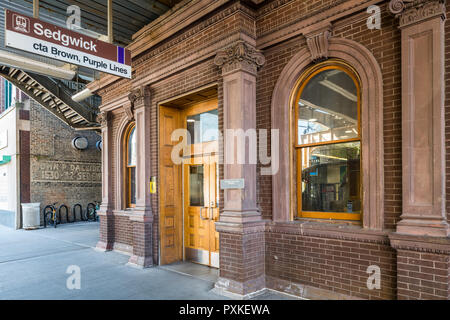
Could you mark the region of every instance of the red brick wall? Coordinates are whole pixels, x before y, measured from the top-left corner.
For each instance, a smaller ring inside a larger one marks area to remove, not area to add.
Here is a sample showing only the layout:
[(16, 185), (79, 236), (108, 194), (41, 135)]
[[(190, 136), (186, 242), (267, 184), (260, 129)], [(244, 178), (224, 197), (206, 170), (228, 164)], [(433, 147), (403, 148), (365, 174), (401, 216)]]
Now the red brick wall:
[(99, 232), (99, 240), (104, 242), (105, 248), (102, 249), (111, 250), (114, 243), (114, 216), (110, 215), (105, 216), (103, 216), (105, 215), (99, 216), (100, 225)]
[[(338, 293), (367, 299), (395, 299), (396, 295), (396, 259), (395, 250), (385, 243), (371, 243), (314, 237), (295, 234), (266, 232), (266, 274), (273, 277)], [(369, 275), (366, 271), (370, 265), (378, 265), (381, 270), (381, 289), (368, 290), (367, 285)]]
[[(56, 202), (60, 205), (65, 204), (70, 212), (75, 204), (80, 203), (85, 211), (88, 203), (101, 200), (101, 152), (94, 146), (101, 137), (92, 131), (76, 131), (31, 99), (26, 99), (24, 103), (30, 105), (29, 110), (22, 110), (19, 114), (30, 119), (30, 140), (29, 144), (30, 170), (30, 202), (41, 202), (41, 212), (46, 205)], [(89, 146), (86, 150), (76, 150), (71, 145), (71, 141), (77, 136), (87, 137)], [(63, 214), (62, 222), (65, 222), (65, 215)], [(43, 225), (43, 213), (40, 219)]]
[(119, 243), (121, 244), (125, 244), (131, 246), (133, 246), (133, 227), (132, 223), (129, 219), (129, 217), (120, 215), (114, 215), (114, 222), (113, 226), (114, 230), (114, 241)]
[[(120, 138), (119, 143), (122, 143), (122, 137), (118, 137), (119, 134), (124, 134), (124, 132), (120, 133), (119, 128), (120, 122), (123, 120), (124, 114), (121, 108), (112, 111), (111, 125), (112, 127), (111, 137), (112, 135), (111, 147), (114, 152), (112, 152), (110, 162), (111, 160), (111, 175), (110, 177), (112, 182), (111, 189), (112, 203), (115, 203), (116, 199), (116, 192), (117, 188), (116, 183), (116, 179), (118, 172), (122, 168), (117, 168), (117, 160), (121, 155), (115, 150), (119, 150), (120, 145), (117, 145), (118, 141), (118, 138)], [(124, 208), (115, 208), (113, 209), (120, 210)]]
[(257, 33), (258, 37), (270, 33), (290, 24), (294, 21), (302, 20), (314, 15), (324, 10), (345, 2), (347, 0), (311, 0), (307, 1), (301, 0), (295, 0), (291, 1), (287, 0), (272, 0), (274, 1), (269, 1), (258, 10), (257, 27)]
[(405, 299), (409, 300), (421, 299), (446, 300), (450, 299), (450, 279), (449, 275), (450, 267), (450, 258), (448, 254), (435, 254), (423, 252), (419, 252), (399, 249), (397, 252), (398, 257), (397, 272), (398, 299)]
[(381, 67), (383, 78), (383, 87), (384, 109), (383, 120), (384, 126), (383, 130), (384, 138), (384, 160), (385, 164), (384, 168), (385, 190), (384, 223), (386, 229), (395, 229), (395, 224), (399, 221), (402, 209), (402, 176), (401, 141), (401, 49), (400, 45), (401, 37), (400, 31), (398, 28), (398, 19), (394, 18), (387, 10), (386, 6), (382, 6), (382, 21), (381, 30), (369, 30), (366, 25), (367, 14), (361, 14), (361, 18), (349, 24), (342, 22), (342, 27), (334, 29), (333, 36), (351, 39), (363, 45), (371, 51)]
[[(31, 201), (30, 184), (30, 132), (28, 131), (19, 130), (20, 155), (20, 203), (28, 203)], [(18, 111), (22, 112), (23, 110)]]
[(258, 233), (245, 234), (227, 233), (220, 233), (220, 276), (224, 278), (231, 279), (245, 284), (245, 289), (243, 289), (253, 293), (255, 288), (259, 289), (258, 285), (261, 280), (261, 276), (264, 275), (264, 235), (263, 231)]
[[(270, 139), (271, 119), (271, 101), (273, 92), (277, 81), (285, 65), (289, 62), (302, 46), (307, 45), (305, 40), (296, 38), (284, 44), (273, 47), (263, 52), (266, 59), (266, 63), (258, 73), (257, 80), (256, 108), (257, 110), (256, 115), (257, 129), (266, 129), (268, 133), (268, 148), (270, 149), (271, 143)], [(268, 219), (272, 219), (272, 176), (264, 176), (260, 175), (261, 165), (258, 163), (258, 178), (257, 182), (258, 198), (258, 205), (261, 210), (263, 218)], [(280, 154), (280, 157), (285, 157), (289, 155)]]

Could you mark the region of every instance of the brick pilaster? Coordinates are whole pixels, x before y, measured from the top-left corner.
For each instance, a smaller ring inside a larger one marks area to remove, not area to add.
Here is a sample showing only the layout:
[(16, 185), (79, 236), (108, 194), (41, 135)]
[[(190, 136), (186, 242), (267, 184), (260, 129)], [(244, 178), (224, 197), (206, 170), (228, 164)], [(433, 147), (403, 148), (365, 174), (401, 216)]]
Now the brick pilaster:
[(112, 250), (114, 242), (114, 217), (112, 211), (112, 185), (111, 176), (112, 170), (111, 165), (112, 139), (111, 116), (110, 112), (102, 112), (98, 117), (97, 121), (101, 124), (102, 144), (102, 202), (98, 214), (100, 221), (100, 239), (96, 247), (98, 249), (104, 251)]
[(394, 234), (390, 236), (391, 244), (397, 251), (397, 297), (401, 300), (429, 299), (436, 300), (446, 300), (450, 299), (450, 238), (438, 238), (422, 236), (422, 237)]
[(151, 207), (151, 198), (149, 186), (151, 168), (150, 153), (150, 96), (148, 87), (140, 87), (133, 90), (129, 95), (136, 125), (137, 144), (136, 183), (136, 205), (130, 218), (133, 228), (133, 253), (129, 260), (128, 264), (136, 267), (145, 268), (153, 265), (152, 247), (153, 213)]
[(224, 161), (224, 179), (241, 179), (244, 183), (242, 188), (224, 190), (224, 209), (220, 216), (220, 221), (216, 223), (216, 229), (220, 234), (220, 276), (215, 286), (215, 290), (225, 295), (230, 294), (245, 298), (265, 288), (264, 271), (264, 223), (257, 205), (256, 184), (257, 179), (256, 170), (256, 164), (246, 159), (243, 164), (238, 161), (236, 153), (250, 154), (249, 159), (253, 156), (251, 148), (235, 151), (235, 145), (236, 139), (246, 139), (239, 133), (256, 131), (256, 79), (257, 69), (264, 64), (265, 60), (264, 56), (254, 48), (253, 44), (242, 41), (237, 41), (228, 48), (218, 52), (214, 62), (222, 69), (223, 85), (223, 97)]
[(264, 263), (265, 256), (264, 253), (264, 233), (262, 230), (263, 226), (261, 226), (251, 231), (247, 229), (245, 232), (230, 232), (222, 231), (220, 234), (220, 277), (216, 284), (216, 289), (221, 289), (244, 296), (251, 294), (265, 288)]

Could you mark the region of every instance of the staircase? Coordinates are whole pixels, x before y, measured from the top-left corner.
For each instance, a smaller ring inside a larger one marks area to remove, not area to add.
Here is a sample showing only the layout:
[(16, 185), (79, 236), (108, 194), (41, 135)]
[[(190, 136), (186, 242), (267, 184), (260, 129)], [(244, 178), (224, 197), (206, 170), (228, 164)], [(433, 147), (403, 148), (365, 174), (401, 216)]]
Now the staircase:
[(71, 99), (72, 95), (76, 93), (76, 88), (70, 88), (71, 82), (56, 79), (6, 66), (0, 66), (0, 75), (18, 88), (65, 123), (71, 127), (78, 130), (100, 130), (99, 124), (96, 121), (96, 116), (98, 113), (98, 102), (94, 99), (85, 100), (91, 103), (81, 102), (76, 102)]

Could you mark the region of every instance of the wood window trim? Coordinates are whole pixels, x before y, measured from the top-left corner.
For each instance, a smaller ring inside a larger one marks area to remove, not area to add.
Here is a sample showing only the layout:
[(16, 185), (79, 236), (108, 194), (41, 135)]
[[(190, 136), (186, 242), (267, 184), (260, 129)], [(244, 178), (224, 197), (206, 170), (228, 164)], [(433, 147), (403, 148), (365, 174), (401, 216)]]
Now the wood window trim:
[[(188, 107), (181, 112), (182, 124), (184, 129), (187, 129), (187, 117), (215, 110), (218, 110), (218, 98), (214, 98)], [(188, 156), (196, 155), (198, 150), (202, 150), (202, 148), (207, 148), (205, 149), (211, 150), (212, 145), (218, 144), (218, 140), (214, 141), (211, 141), (200, 143), (190, 145), (190, 152)], [(203, 155), (203, 151), (202, 152)]]
[[(362, 150), (361, 127), (361, 81), (356, 71), (350, 66), (341, 60), (335, 59), (328, 60), (317, 64), (306, 70), (298, 81), (299, 87), (294, 102), (295, 135), (294, 150), (296, 157), (296, 164), (297, 214), (294, 219), (304, 218), (336, 220), (358, 221), (362, 221), (364, 204), (361, 197), (362, 193), (363, 178), (360, 174), (360, 189), (359, 193), (361, 198), (361, 209), (359, 213), (349, 213), (305, 211), (302, 210), (302, 187), (301, 174), (302, 170), (301, 157), (301, 150), (305, 148), (318, 146), (340, 144), (348, 142), (360, 142), (360, 150)], [(300, 98), (307, 84), (318, 74), (327, 70), (339, 70), (345, 72), (353, 81), (357, 90), (357, 118), (358, 137), (354, 138), (328, 141), (304, 144), (299, 144), (298, 137), (298, 121), (299, 117), (298, 104)], [(362, 151), (360, 151), (360, 171), (362, 167)]]
[(123, 151), (124, 153), (123, 160), (124, 158), (125, 174), (125, 181), (126, 197), (125, 195), (126, 201), (126, 208), (134, 208), (135, 204), (131, 203), (131, 170), (132, 168), (136, 168), (136, 165), (129, 166), (129, 139), (131, 134), (135, 128), (136, 126), (134, 122), (130, 124), (129, 124), (125, 134), (124, 137), (124, 147)]

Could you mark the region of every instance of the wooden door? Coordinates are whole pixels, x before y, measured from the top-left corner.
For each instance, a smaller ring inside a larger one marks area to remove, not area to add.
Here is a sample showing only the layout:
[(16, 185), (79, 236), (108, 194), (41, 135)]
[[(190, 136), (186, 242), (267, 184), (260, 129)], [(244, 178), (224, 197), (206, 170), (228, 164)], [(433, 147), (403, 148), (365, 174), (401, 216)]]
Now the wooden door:
[(211, 213), (210, 218), (209, 234), (210, 246), (210, 266), (214, 267), (219, 268), (219, 234), (216, 230), (215, 226), (215, 222), (219, 220), (219, 180), (218, 163), (218, 159), (217, 155), (211, 155), (209, 160), (210, 174), (209, 179), (210, 189), (209, 196), (210, 200), (209, 205)]
[(159, 134), (160, 142), (160, 229), (160, 247), (161, 265), (169, 264), (183, 259), (182, 250), (182, 212), (181, 175), (181, 165), (175, 165), (171, 158), (171, 154), (173, 147), (179, 142), (171, 142), (171, 136), (172, 132), (180, 127), (180, 115), (179, 110), (160, 106), (160, 130)]
[[(204, 128), (218, 130), (217, 99), (197, 104), (183, 111), (183, 119), (184, 127), (188, 129), (192, 140), (189, 150), (190, 155), (185, 155), (184, 170), (184, 232), (185, 259), (191, 261), (219, 268), (219, 237), (215, 229), (215, 223), (218, 219), (219, 214), (218, 205), (218, 168), (217, 163), (218, 141), (210, 136)], [(198, 123), (197, 127), (192, 123)]]
[(185, 212), (184, 217), (185, 253), (186, 259), (198, 263), (216, 267), (219, 267), (219, 236), (215, 229), (215, 223), (218, 219), (219, 213), (218, 207), (217, 166), (217, 155), (202, 154), (193, 156), (184, 163), (184, 206)]

